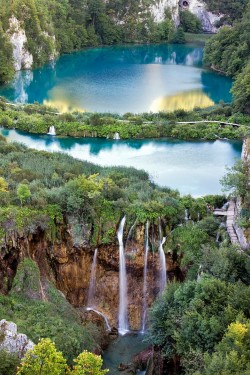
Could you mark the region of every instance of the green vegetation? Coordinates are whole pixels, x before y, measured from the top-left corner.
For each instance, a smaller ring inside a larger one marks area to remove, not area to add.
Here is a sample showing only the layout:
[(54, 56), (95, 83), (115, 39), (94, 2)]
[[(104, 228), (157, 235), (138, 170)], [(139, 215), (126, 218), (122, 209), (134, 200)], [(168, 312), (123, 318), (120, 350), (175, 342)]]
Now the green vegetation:
[(17, 355), (9, 353), (3, 350), (0, 350), (0, 374), (3, 375), (16, 375), (16, 371), (20, 361)]
[[(40, 134), (46, 134), (50, 126), (55, 125), (57, 136), (86, 137), (90, 137), (113, 138), (117, 131), (122, 139), (158, 138), (163, 137), (177, 138), (185, 140), (194, 139), (198, 139), (213, 140), (222, 138), (235, 139), (242, 139), (249, 134), (250, 126), (249, 116), (238, 113), (233, 113), (231, 106), (225, 104), (216, 107), (205, 109), (196, 109), (193, 111), (177, 110), (173, 112), (149, 113), (143, 113), (139, 115), (135, 115), (128, 113), (122, 116), (115, 114), (93, 114), (89, 113), (55, 114), (53, 110), (41, 105), (26, 105), (19, 107), (14, 107), (7, 105), (3, 100), (0, 112), (0, 126), (11, 129), (13, 128), (28, 132)], [(222, 122), (237, 123), (241, 125), (240, 127), (220, 124)], [(200, 121), (200, 123), (194, 124), (178, 124), (178, 122), (187, 122), (190, 121)], [(212, 123), (212, 121), (218, 121), (218, 123)]]
[[(167, 243), (167, 249), (172, 254), (174, 259), (179, 259), (181, 268), (185, 274), (185, 283), (169, 283), (162, 297), (156, 302), (151, 310), (151, 325), (150, 338), (156, 347), (160, 347), (167, 366), (174, 366), (177, 374), (209, 375), (214, 374), (229, 375), (247, 374), (249, 370), (249, 333), (250, 305), (249, 301), (250, 285), (250, 262), (249, 251), (242, 252), (234, 245), (230, 245), (224, 227), (217, 218), (207, 216), (200, 221), (175, 228)], [(240, 226), (249, 229), (250, 198), (249, 193), (249, 160), (244, 160), (236, 163), (234, 167), (230, 169), (222, 181), (223, 187), (233, 195), (241, 198)], [(186, 197), (184, 206), (188, 206), (188, 198)], [(196, 215), (190, 208), (191, 216)], [(220, 238), (219, 243), (213, 240)], [(201, 206), (198, 212), (202, 212)], [(250, 147), (247, 142), (246, 147)]]
[(83, 350), (93, 350), (99, 347), (99, 334), (97, 329), (94, 325), (90, 324), (83, 326), (80, 319), (75, 310), (57, 290), (52, 284), (47, 281), (43, 285), (47, 298), (44, 300), (40, 279), (40, 272), (36, 263), (29, 258), (25, 258), (20, 264), (13, 282), (11, 293), (8, 296), (0, 295), (0, 315), (7, 320), (13, 320), (17, 324), (20, 331), (26, 334), (33, 342), (38, 343), (41, 338), (49, 338), (55, 342), (57, 348), (62, 351), (69, 364), (72, 363), (73, 359)]
[(174, 30), (171, 14), (167, 11), (165, 20), (159, 24), (155, 23), (148, 9), (149, 4), (148, 0), (138, 2), (123, 0), (115, 0), (107, 2), (92, 0), (71, 0), (67, 1), (45, 0), (0, 0), (0, 84), (12, 78), (13, 74), (12, 48), (8, 42), (9, 36), (14, 30), (10, 28), (9, 20), (13, 15), (19, 21), (27, 36), (27, 48), (34, 58), (34, 66), (41, 65), (50, 60), (58, 54), (67, 53), (87, 47), (103, 44), (109, 45), (118, 43), (157, 42), (167, 42), (171, 40)]
[(103, 361), (102, 361), (101, 357), (86, 351), (83, 352), (74, 360), (75, 364), (72, 369), (68, 367), (66, 361), (61, 352), (57, 351), (55, 344), (49, 339), (41, 339), (34, 347), (33, 349), (28, 351), (23, 358), (17, 372), (17, 375), (66, 375), (64, 374), (73, 375), (105, 375), (109, 370), (101, 370)]
[(234, 22), (233, 27), (225, 26), (213, 37), (208, 41), (205, 47), (204, 59), (204, 63), (216, 70), (217, 70), (224, 74), (232, 76), (236, 79), (233, 87), (234, 103), (235, 111), (237, 111), (250, 114), (250, 71), (249, 64), (250, 52), (249, 48), (250, 28), (250, 4), (248, 1), (248, 5), (242, 17)]
[(180, 12), (180, 22), (182, 27), (185, 32), (192, 33), (200, 33), (202, 30), (202, 26), (201, 22), (194, 14), (187, 10)]
[(33, 349), (28, 351), (22, 360), (20, 366), (18, 370), (17, 375), (60, 375), (65, 374), (67, 365), (66, 366), (66, 361), (63, 357), (62, 353), (57, 351), (55, 345), (51, 340), (47, 339), (42, 339)]

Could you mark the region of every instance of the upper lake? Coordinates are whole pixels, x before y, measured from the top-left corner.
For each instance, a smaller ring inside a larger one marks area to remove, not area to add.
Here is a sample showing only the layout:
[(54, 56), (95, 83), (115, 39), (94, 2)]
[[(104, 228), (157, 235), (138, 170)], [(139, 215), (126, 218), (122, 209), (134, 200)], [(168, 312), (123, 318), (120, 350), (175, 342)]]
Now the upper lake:
[(128, 112), (138, 113), (151, 111), (156, 112), (163, 110), (169, 111), (181, 108), (186, 109), (192, 109), (196, 107), (207, 107), (222, 100), (226, 102), (232, 101), (230, 91), (232, 84), (232, 80), (202, 68), (203, 48), (192, 45), (141, 45), (106, 47), (85, 50), (80, 52), (62, 56), (52, 63), (35, 70), (18, 72), (10, 84), (0, 87), (0, 95), (4, 96), (13, 101), (20, 103), (32, 103), (36, 101), (56, 107), (61, 111), (76, 110), (123, 113)]

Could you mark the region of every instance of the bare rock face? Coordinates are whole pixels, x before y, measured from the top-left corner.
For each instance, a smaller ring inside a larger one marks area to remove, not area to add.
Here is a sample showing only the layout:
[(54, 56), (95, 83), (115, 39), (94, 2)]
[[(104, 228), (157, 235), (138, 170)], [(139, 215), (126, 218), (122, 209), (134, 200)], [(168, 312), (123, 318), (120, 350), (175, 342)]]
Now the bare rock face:
[(199, 18), (202, 24), (203, 29), (205, 32), (209, 32), (213, 33), (217, 31), (216, 23), (224, 15), (211, 13), (207, 9), (206, 3), (202, 0), (156, 0), (152, 6), (150, 6), (150, 10), (153, 17), (156, 22), (162, 22), (165, 18), (165, 13), (168, 9), (171, 13), (174, 24), (178, 27), (180, 20), (180, 12), (184, 10), (188, 10)]
[(216, 24), (216, 22), (220, 20), (220, 19), (223, 15), (219, 14), (215, 14), (207, 10), (207, 6), (203, 0), (180, 0), (179, 4), (181, 9), (184, 10), (188, 10), (192, 13), (197, 16), (198, 19), (200, 19), (204, 31), (214, 33), (217, 31)]
[(17, 333), (17, 327), (15, 323), (9, 322), (5, 320), (1, 320), (0, 323), (0, 350), (4, 350), (10, 353), (17, 353), (20, 359), (21, 358), (22, 358), (29, 349), (33, 349), (34, 345), (32, 341), (28, 339), (26, 335)]
[[(118, 327), (119, 294), (119, 246), (117, 238), (110, 244), (97, 246), (98, 252), (95, 273), (95, 286), (93, 295), (91, 299), (91, 306), (88, 306), (89, 291), (92, 265), (96, 246), (90, 246), (89, 244), (75, 245), (72, 231), (68, 225), (62, 225), (60, 229), (60, 235), (56, 241), (50, 242), (43, 232), (31, 235), (27, 238), (10, 238), (2, 250), (2, 259), (0, 255), (0, 290), (6, 294), (11, 287), (18, 265), (24, 257), (29, 257), (38, 263), (42, 280), (49, 279), (55, 283), (58, 288), (72, 305), (83, 310), (89, 307), (104, 315), (107, 319), (111, 329)], [(145, 254), (145, 225), (136, 225), (131, 236), (129, 227), (126, 227), (123, 240), (125, 249), (127, 281), (128, 318), (131, 330), (141, 330), (144, 312), (144, 295), (143, 291)], [(159, 232), (158, 225), (150, 225), (149, 233), (150, 250), (148, 254), (147, 271), (147, 283), (146, 294), (147, 306), (150, 307), (159, 294), (161, 282), (161, 270), (159, 249)], [(178, 260), (173, 260), (172, 254), (166, 253), (166, 265), (169, 279), (182, 279), (182, 274), (178, 265)], [(100, 322), (105, 326), (104, 316), (96, 314)], [(3, 282), (7, 279), (8, 283)]]
[(11, 17), (9, 21), (10, 27), (8, 31), (9, 37), (10, 37), (10, 41), (13, 46), (14, 70), (19, 71), (22, 69), (31, 69), (33, 64), (33, 57), (29, 52), (26, 47), (27, 39), (26, 35), (25, 30), (23, 30), (20, 23), (17, 18), (13, 16), (14, 17)]
[(157, 22), (162, 22), (165, 18), (165, 11), (168, 10), (172, 13), (172, 18), (176, 26), (178, 26), (179, 22), (179, 0), (156, 0), (152, 6), (150, 8), (151, 13), (156, 23)]

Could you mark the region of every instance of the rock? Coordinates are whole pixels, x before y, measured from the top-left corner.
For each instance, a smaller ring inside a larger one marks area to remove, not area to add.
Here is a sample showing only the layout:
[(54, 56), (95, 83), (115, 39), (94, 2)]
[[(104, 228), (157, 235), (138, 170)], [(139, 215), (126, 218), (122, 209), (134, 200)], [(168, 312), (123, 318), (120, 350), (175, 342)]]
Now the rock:
[(180, 11), (188, 10), (199, 18), (202, 24), (203, 30), (207, 32), (213, 33), (217, 31), (216, 22), (220, 20), (224, 16), (221, 14), (216, 14), (208, 11), (206, 3), (202, 0), (157, 0), (150, 8), (151, 13), (156, 23), (157, 22), (162, 22), (165, 18), (165, 11), (168, 10), (171, 12), (173, 21), (176, 27), (180, 22)]
[(185, 10), (186, 9), (190, 11), (192, 13), (197, 16), (197, 18), (201, 21), (202, 25), (204, 31), (212, 33), (216, 33), (217, 29), (215, 25), (220, 19), (223, 15), (219, 14), (219, 15), (208, 11), (205, 2), (201, 0), (185, 0), (180, 2), (181, 8)]
[(22, 69), (31, 69), (33, 64), (33, 57), (26, 48), (27, 39), (26, 35), (25, 30), (23, 30), (20, 23), (16, 17), (12, 16), (9, 21), (10, 28), (9, 28), (8, 32), (7, 32), (10, 38), (10, 41), (13, 46), (14, 70), (18, 71)]
[(164, 21), (165, 17), (165, 12), (167, 9), (171, 12), (174, 23), (177, 27), (179, 24), (179, 0), (157, 0), (150, 8), (150, 10), (155, 22), (160, 22)]
[(29, 349), (33, 349), (34, 345), (32, 341), (28, 339), (26, 335), (17, 333), (17, 327), (15, 323), (6, 321), (5, 319), (4, 319), (0, 321), (0, 349), (2, 349), (10, 353), (17, 353), (19, 358), (22, 358)]

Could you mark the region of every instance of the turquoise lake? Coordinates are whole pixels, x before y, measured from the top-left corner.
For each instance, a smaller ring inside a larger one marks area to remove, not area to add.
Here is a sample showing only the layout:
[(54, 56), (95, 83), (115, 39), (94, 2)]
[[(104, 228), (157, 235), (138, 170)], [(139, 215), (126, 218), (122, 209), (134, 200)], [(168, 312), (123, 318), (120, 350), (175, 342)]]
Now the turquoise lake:
[(197, 196), (221, 193), (220, 180), (226, 172), (226, 166), (230, 167), (234, 164), (235, 160), (241, 158), (242, 142), (217, 141), (211, 142), (204, 141), (200, 142), (191, 142), (163, 139), (118, 141), (112, 140), (89, 138), (75, 139), (77, 138), (59, 138), (46, 135), (33, 135), (14, 130), (0, 129), (0, 133), (7, 137), (8, 141), (16, 141), (38, 150), (45, 150), (53, 152), (64, 152), (76, 158), (104, 166), (120, 166), (133, 167), (146, 170), (153, 181), (161, 186), (167, 186), (178, 190), (183, 194), (190, 194)]
[(36, 101), (56, 107), (61, 111), (76, 110), (123, 113), (128, 112), (138, 113), (148, 111), (157, 112), (161, 110), (171, 111), (178, 108), (191, 109), (195, 107), (207, 107), (222, 100), (226, 102), (232, 101), (230, 91), (232, 84), (232, 80), (202, 68), (203, 48), (192, 45), (140, 45), (105, 47), (90, 49), (68, 55), (64, 55), (52, 63), (31, 71), (25, 71), (17, 73), (15, 79), (8, 85), (0, 87), (0, 94), (15, 102), (22, 103), (32, 103)]

